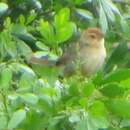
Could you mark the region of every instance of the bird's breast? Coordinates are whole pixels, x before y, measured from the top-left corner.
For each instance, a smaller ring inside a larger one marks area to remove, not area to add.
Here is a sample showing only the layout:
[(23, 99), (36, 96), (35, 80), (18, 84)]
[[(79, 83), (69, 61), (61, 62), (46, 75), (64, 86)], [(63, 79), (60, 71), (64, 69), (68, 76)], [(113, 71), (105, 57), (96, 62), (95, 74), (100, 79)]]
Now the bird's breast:
[(81, 52), (79, 58), (80, 58), (81, 68), (82, 73), (86, 75), (90, 75), (94, 73), (101, 68), (104, 62), (106, 55), (106, 53), (105, 48), (100, 48), (102, 49), (96, 48), (84, 48), (79, 52)]

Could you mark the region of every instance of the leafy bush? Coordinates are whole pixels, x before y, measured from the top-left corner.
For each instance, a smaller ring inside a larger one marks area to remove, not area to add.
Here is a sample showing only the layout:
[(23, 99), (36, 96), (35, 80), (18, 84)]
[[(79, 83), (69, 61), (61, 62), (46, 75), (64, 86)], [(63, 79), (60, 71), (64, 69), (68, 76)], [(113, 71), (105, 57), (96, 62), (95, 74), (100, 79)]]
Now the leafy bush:
[[(130, 30), (129, 11), (130, 3), (126, 0), (113, 0), (113, 2), (108, 0), (54, 0), (14, 0), (16, 1), (8, 0), (2, 0), (0, 3), (0, 26), (1, 30), (0, 35), (0, 130), (19, 130), (17, 129), (26, 130), (130, 130), (130, 124), (130, 65), (129, 52)], [(106, 35), (106, 45), (108, 52), (108, 57), (104, 66), (103, 70), (88, 78), (82, 76), (79, 73), (69, 78), (59, 79), (58, 76), (61, 71), (57, 68), (52, 68), (44, 66), (34, 65), (27, 64), (27, 59), (34, 51), (36, 55), (46, 56), (53, 60), (62, 54), (62, 48), (64, 48), (78, 37), (78, 31), (91, 26), (99, 26)]]

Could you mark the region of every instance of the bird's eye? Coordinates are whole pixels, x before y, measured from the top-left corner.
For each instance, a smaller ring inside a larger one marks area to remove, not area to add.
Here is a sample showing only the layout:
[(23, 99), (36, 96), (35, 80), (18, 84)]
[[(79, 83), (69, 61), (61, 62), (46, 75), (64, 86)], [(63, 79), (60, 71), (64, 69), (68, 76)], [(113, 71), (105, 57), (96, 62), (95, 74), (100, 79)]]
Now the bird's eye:
[(90, 35), (91, 38), (94, 39), (96, 38), (95, 35)]

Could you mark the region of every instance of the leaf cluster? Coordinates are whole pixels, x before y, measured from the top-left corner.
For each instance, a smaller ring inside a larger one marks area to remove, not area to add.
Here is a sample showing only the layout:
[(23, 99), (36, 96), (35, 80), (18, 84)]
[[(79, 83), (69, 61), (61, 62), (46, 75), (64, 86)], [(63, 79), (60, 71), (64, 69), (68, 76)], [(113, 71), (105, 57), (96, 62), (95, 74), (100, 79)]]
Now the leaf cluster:
[[(130, 57), (129, 47), (130, 35), (129, 9), (130, 5), (129, 0), (73, 0), (14, 0), (2, 0), (0, 3), (0, 80), (0, 130), (19, 130), (17, 129), (26, 130), (130, 130)], [(37, 56), (49, 59), (55, 61), (63, 52), (63, 48), (64, 48), (73, 42), (77, 40), (80, 32), (88, 27), (96, 27), (100, 27), (106, 36), (106, 44), (108, 55), (103, 69), (91, 77), (90, 78), (84, 77), (77, 71), (77, 74), (69, 78), (60, 79), (58, 76), (62, 74), (61, 70), (57, 68), (52, 68), (48, 66), (30, 65), (27, 61), (28, 57), (33, 53)]]

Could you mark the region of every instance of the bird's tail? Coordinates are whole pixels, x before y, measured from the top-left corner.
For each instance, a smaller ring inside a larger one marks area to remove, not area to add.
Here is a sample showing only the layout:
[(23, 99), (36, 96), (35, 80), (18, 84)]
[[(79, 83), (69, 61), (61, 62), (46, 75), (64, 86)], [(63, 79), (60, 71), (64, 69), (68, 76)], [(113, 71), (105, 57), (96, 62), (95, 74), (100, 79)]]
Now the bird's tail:
[(57, 60), (53, 60), (48, 58), (48, 56), (36, 57), (35, 55), (31, 55), (28, 59), (29, 60), (27, 60), (29, 64), (36, 64), (40, 65), (49, 66), (51, 67), (56, 66)]

